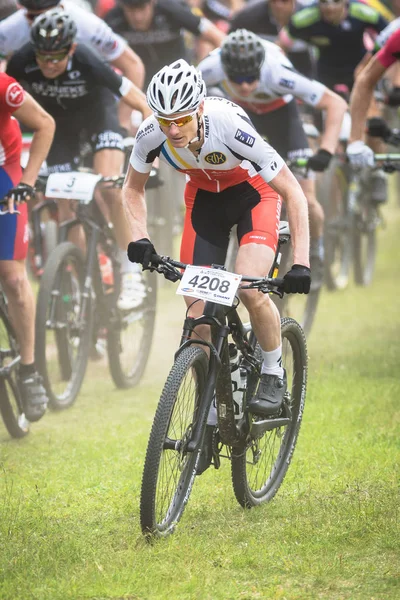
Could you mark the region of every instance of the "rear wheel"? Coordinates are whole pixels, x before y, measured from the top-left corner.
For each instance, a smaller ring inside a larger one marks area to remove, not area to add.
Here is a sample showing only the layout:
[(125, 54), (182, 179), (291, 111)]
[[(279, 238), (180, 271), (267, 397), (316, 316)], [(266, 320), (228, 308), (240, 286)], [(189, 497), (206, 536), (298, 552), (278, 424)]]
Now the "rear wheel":
[[(278, 490), (285, 476), (293, 455), (301, 423), (305, 403), (307, 376), (307, 351), (304, 333), (298, 323), (292, 319), (282, 319), (282, 361), (287, 374), (287, 390), (281, 416), (276, 418), (264, 420), (253, 417), (249, 440), (244, 448), (233, 449), (231, 466), (233, 487), (236, 498), (243, 507), (250, 508), (271, 500)], [(254, 394), (257, 388), (258, 380), (257, 376), (253, 375), (249, 382), (247, 400)], [(261, 363), (261, 350), (256, 348), (256, 355)]]
[[(201, 447), (195, 452), (188, 450), (188, 445), (191, 440), (193, 428), (197, 418), (199, 403), (204, 391), (207, 372), (207, 358), (205, 352), (198, 347), (193, 346), (182, 349), (171, 370), (163, 390), (156, 412), (147, 449), (142, 481), (140, 508), (141, 525), (143, 533), (159, 536), (171, 534), (182, 515), (193, 485), (196, 472), (196, 467)], [(205, 429), (205, 422), (200, 425)]]
[[(16, 379), (16, 369), (12, 368), (5, 376), (0, 377), (0, 412), (8, 432), (13, 438), (20, 438), (25, 436), (29, 431), (29, 423), (26, 418), (17, 386)], [(7, 368), (18, 355), (17, 345), (13, 331), (7, 315), (6, 306), (1, 300), (0, 311), (0, 369)]]
[(145, 271), (143, 276), (146, 287), (146, 296), (141, 304), (135, 309), (125, 312), (117, 310), (114, 322), (108, 327), (107, 338), (107, 347), (110, 371), (114, 382), (118, 388), (129, 388), (134, 386), (140, 381), (147, 363), (151, 348), (154, 330), (157, 294), (157, 281), (156, 274)]
[(69, 407), (75, 400), (80, 389), (88, 361), (92, 322), (92, 296), (84, 292), (85, 266), (81, 251), (72, 243), (66, 242), (59, 245), (48, 259), (41, 281), (37, 302), (36, 325), (36, 361), (38, 369), (43, 378), (50, 404), (53, 409), (61, 409)]

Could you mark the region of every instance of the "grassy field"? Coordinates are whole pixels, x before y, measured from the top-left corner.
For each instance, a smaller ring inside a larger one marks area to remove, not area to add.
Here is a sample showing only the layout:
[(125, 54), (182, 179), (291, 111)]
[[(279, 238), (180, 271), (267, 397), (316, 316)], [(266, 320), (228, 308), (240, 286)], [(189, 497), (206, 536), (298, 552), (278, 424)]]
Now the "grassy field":
[(0, 423), (0, 600), (63, 600), (244, 599), (349, 599), (376, 600), (400, 598), (400, 516), (399, 505), (400, 457), (400, 382), (399, 378), (400, 332), (399, 292), (400, 210), (395, 206), (386, 209), (387, 228), (380, 231), (377, 273), (371, 289), (351, 288), (342, 293), (323, 294), (318, 319), (309, 342), (310, 372), (306, 407), (298, 445), (287, 477), (274, 501), (256, 510), (243, 511), (235, 501), (230, 482), (229, 464), (225, 461), (219, 471), (209, 470), (197, 480), (183, 519), (174, 535), (150, 547), (141, 537), (138, 510), (142, 467), (149, 431), (158, 396), (171, 363), (182, 317), (182, 300), (174, 295), (174, 285), (168, 284), (160, 292), (159, 313), (165, 321), (159, 328), (148, 369), (141, 385), (133, 391), (115, 391), (106, 370), (93, 363), (76, 406), (63, 413), (49, 413), (23, 441), (12, 441)]

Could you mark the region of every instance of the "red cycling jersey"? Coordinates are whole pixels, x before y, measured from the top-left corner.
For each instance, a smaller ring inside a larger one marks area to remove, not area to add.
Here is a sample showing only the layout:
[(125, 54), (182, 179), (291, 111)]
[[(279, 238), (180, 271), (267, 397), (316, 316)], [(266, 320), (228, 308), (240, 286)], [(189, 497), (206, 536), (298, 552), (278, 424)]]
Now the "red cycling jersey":
[(24, 90), (16, 80), (4, 73), (0, 73), (0, 167), (6, 167), (16, 162), (19, 164), (22, 142), (20, 129), (17, 120), (11, 116), (17, 109), (21, 107), (24, 101)]
[(392, 34), (376, 56), (380, 63), (387, 69), (395, 62), (400, 59), (400, 29)]

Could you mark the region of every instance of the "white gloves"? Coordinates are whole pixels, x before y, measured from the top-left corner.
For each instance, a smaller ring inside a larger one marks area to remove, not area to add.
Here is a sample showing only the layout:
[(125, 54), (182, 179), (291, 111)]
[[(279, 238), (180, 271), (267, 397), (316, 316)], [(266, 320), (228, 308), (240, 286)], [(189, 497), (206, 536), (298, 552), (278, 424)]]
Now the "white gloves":
[(373, 150), (366, 145), (363, 141), (358, 140), (348, 144), (346, 152), (351, 165), (359, 167), (370, 167), (374, 166), (374, 154)]

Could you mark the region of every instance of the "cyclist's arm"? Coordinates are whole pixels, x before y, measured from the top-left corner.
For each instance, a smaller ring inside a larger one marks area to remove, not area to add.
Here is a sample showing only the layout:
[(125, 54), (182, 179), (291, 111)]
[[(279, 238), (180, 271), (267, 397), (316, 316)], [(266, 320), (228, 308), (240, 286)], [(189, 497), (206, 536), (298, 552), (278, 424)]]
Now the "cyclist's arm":
[(131, 233), (132, 241), (136, 241), (143, 238), (150, 239), (147, 229), (147, 212), (145, 198), (145, 185), (149, 176), (149, 172), (144, 173), (138, 172), (130, 164), (128, 170), (122, 190), (123, 203), (126, 216)]
[(226, 36), (221, 30), (208, 19), (207, 19), (195, 9), (191, 9), (186, 5), (175, 0), (158, 0), (158, 7), (181, 28), (186, 30), (205, 41), (210, 43), (215, 47), (219, 47)]
[(128, 105), (129, 107), (142, 113), (144, 119), (151, 115), (152, 113), (151, 109), (148, 107), (144, 93), (135, 86), (132, 83), (127, 93), (123, 94), (121, 99), (122, 99), (124, 103)]
[(279, 154), (266, 142), (260, 136), (253, 127), (247, 115), (243, 110), (231, 103), (227, 103), (226, 112), (221, 127), (225, 127), (222, 140), (235, 157), (249, 161), (257, 173), (276, 191), (280, 194), (287, 205), (290, 228), (292, 232), (294, 264), (299, 264), (309, 267), (309, 229), (307, 200), (297, 180), (288, 168)]
[(130, 47), (126, 46), (121, 55), (117, 58), (111, 61), (111, 64), (122, 72), (124, 76), (139, 88), (142, 90), (145, 78), (145, 70), (143, 62), (140, 58)]
[(386, 70), (388, 68), (382, 64), (379, 58), (380, 53), (373, 57), (357, 78), (350, 99), (351, 131), (349, 141), (350, 143), (359, 140), (363, 140), (364, 136), (365, 124), (369, 107), (373, 96), (374, 88)]
[(273, 179), (269, 181), (269, 185), (277, 192), (281, 195), (286, 204), (288, 213), (289, 223), (293, 247), (293, 264), (298, 264), (310, 267), (309, 258), (309, 221), (307, 200), (298, 182), (287, 166), (285, 164)]
[(332, 154), (335, 153), (340, 134), (343, 118), (348, 107), (347, 102), (337, 94), (327, 88), (326, 89), (321, 99), (316, 106), (317, 109), (326, 111), (325, 113), (324, 130), (320, 142), (320, 148), (326, 150)]
[(14, 113), (15, 117), (28, 128), (34, 131), (34, 133), (30, 149), (28, 162), (24, 170), (21, 182), (29, 185), (33, 187), (37, 179), (42, 164), (46, 158), (50, 149), (55, 130), (55, 123), (52, 117), (25, 91), (25, 98), (23, 104)]
[(271, 65), (271, 69), (265, 75), (272, 89), (278, 94), (282, 95), (290, 93), (302, 100), (309, 105), (326, 111), (326, 118), (324, 132), (321, 140), (320, 147), (334, 154), (340, 133), (342, 120), (347, 108), (347, 103), (342, 98), (319, 82), (306, 77), (287, 64), (281, 63)]
[(152, 113), (147, 106), (145, 94), (128, 78), (124, 76), (122, 77), (113, 70), (110, 65), (104, 62), (89, 48), (85, 46), (78, 46), (78, 50), (80, 59), (85, 61), (90, 67), (95, 82), (100, 85), (104, 86), (111, 90), (114, 94), (121, 97), (125, 103), (133, 109), (142, 112), (146, 118)]

